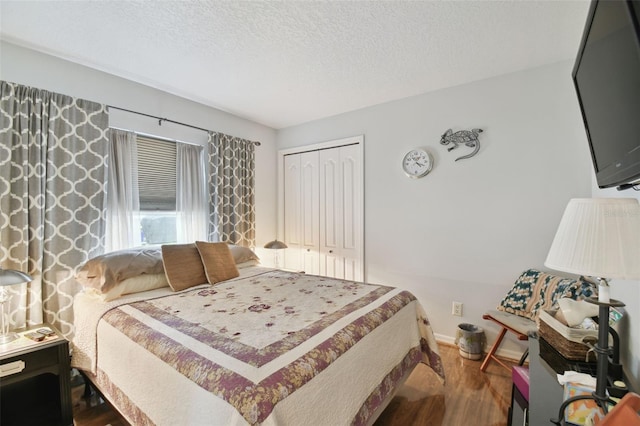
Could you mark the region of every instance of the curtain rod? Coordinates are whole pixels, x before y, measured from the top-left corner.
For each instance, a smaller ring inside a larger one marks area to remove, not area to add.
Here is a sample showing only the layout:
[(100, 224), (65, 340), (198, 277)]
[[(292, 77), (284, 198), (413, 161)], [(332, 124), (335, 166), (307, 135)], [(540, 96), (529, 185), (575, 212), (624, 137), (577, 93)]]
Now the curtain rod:
[[(213, 131), (207, 129), (180, 122), (169, 119), (156, 116), (127, 109), (114, 106), (111, 105), (107, 105), (108, 108), (112, 108), (118, 110), (134, 114), (141, 115), (146, 117), (153, 118), (158, 120), (158, 124), (160, 127), (163, 121), (183, 126), (187, 127), (206, 132), (208, 133)], [(261, 142), (257, 141), (251, 141), (256, 146), (261, 146)]]

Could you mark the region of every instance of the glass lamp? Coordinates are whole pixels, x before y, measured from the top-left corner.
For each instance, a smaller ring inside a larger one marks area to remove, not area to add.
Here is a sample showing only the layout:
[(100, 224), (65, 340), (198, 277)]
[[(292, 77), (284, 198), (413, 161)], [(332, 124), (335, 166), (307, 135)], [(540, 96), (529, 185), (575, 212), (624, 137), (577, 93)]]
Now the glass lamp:
[(9, 331), (10, 326), (9, 313), (4, 311), (6, 302), (10, 300), (9, 293), (7, 287), (13, 285), (19, 284), (32, 281), (32, 278), (27, 274), (16, 270), (0, 269), (0, 339), (0, 344), (8, 343), (18, 338), (18, 335), (14, 332)]
[(275, 250), (274, 259), (275, 267), (279, 269), (279, 252), (281, 249), (285, 249), (289, 247), (283, 242), (276, 239), (274, 240), (269, 242), (264, 245), (264, 248), (268, 249), (272, 249)]
[(601, 199), (573, 199), (569, 201), (546, 259), (545, 266), (555, 270), (597, 278), (599, 285), (599, 297), (586, 299), (599, 307), (599, 322), (598, 341), (594, 349), (597, 355), (597, 366), (596, 389), (592, 395), (576, 397), (566, 400), (560, 408), (559, 418), (553, 422), (559, 425), (565, 409), (571, 403), (579, 399), (594, 399), (606, 415), (608, 398), (606, 393), (609, 350), (608, 346), (609, 322), (609, 310), (611, 306), (617, 307), (625, 305), (621, 302), (610, 298), (608, 279), (640, 280), (640, 205), (636, 199)]

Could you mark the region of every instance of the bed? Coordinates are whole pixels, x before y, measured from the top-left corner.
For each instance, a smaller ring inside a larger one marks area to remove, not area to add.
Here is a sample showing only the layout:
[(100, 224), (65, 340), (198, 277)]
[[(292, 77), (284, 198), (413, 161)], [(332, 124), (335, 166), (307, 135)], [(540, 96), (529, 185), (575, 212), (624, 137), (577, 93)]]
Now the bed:
[[(265, 268), (252, 262), (239, 262), (225, 254), (224, 262), (233, 264), (234, 277), (186, 287), (163, 286), (109, 298), (99, 297), (104, 291), (85, 291), (77, 295), (74, 304), (76, 330), (73, 342), (72, 366), (82, 370), (109, 401), (131, 424), (188, 425), (303, 425), (371, 424), (389, 402), (397, 388), (420, 362), (432, 368), (434, 380), (444, 380), (444, 372), (430, 324), (420, 304), (411, 293), (395, 288)], [(165, 263), (167, 278), (171, 268)]]

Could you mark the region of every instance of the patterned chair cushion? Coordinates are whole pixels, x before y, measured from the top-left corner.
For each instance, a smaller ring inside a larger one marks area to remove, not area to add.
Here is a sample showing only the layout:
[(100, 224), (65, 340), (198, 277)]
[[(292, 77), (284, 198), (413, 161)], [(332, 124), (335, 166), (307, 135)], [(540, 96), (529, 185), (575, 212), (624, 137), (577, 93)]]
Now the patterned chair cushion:
[(597, 288), (595, 284), (588, 281), (581, 277), (577, 280), (569, 278), (556, 276), (533, 269), (529, 269), (523, 272), (512, 288), (501, 302), (497, 309), (533, 320), (537, 320), (540, 309), (551, 309), (558, 299), (566, 297), (578, 300), (597, 295)]

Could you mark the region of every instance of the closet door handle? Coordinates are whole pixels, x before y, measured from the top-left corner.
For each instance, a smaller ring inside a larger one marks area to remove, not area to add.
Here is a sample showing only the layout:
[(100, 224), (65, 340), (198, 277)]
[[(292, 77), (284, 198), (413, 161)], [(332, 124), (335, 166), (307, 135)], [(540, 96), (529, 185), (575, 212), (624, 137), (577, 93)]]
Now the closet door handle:
[(333, 250), (329, 250), (330, 255), (332, 252), (333, 254)]
[(308, 252), (310, 252), (310, 249), (305, 250)]

